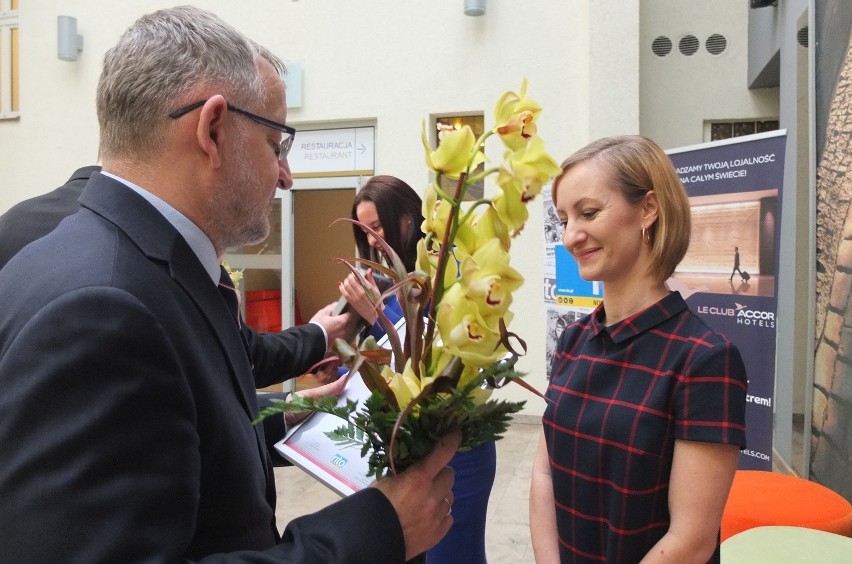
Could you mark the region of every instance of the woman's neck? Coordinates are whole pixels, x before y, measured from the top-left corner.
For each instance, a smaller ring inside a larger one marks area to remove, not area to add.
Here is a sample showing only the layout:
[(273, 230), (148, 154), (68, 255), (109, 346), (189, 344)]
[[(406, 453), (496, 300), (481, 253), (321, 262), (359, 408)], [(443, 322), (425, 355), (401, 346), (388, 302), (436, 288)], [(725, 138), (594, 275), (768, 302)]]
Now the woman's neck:
[(613, 288), (609, 285), (604, 285), (604, 304), (605, 318), (603, 323), (607, 326), (612, 325), (636, 314), (656, 303), (670, 293), (664, 284), (634, 282), (622, 288)]

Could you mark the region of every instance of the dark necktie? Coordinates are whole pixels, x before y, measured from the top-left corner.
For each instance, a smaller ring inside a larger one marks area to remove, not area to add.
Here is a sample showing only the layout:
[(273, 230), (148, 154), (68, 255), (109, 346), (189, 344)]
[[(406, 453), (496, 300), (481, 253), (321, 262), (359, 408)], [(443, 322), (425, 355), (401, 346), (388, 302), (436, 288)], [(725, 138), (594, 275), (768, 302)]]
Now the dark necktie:
[(220, 280), (218, 285), (218, 289), (224, 300), (232, 316), (237, 324), (238, 328), (241, 327), (239, 307), (239, 302), (237, 292), (227, 271), (223, 266), (220, 266)]
[[(217, 287), (237, 325), (237, 329), (250, 364), (253, 370), (254, 365), (247, 337), (244, 333), (237, 291), (233, 284), (232, 280), (226, 269), (220, 265), (220, 280)], [(272, 462), (266, 447), (263, 432), (263, 425), (254, 425), (258, 448), (265, 463), (264, 468), (267, 487), (266, 491), (267, 499), (275, 499), (274, 480), (271, 475)], [(244, 388), (249, 404), (250, 413), (254, 418), (259, 412), (255, 393), (250, 393)]]
[(238, 295), (230, 276), (225, 268), (220, 265), (220, 280), (217, 288), (222, 296), (237, 326), (237, 329), (250, 363), (254, 366), (251, 356), (250, 349), (246, 335), (243, 332), (243, 325), (239, 307)]

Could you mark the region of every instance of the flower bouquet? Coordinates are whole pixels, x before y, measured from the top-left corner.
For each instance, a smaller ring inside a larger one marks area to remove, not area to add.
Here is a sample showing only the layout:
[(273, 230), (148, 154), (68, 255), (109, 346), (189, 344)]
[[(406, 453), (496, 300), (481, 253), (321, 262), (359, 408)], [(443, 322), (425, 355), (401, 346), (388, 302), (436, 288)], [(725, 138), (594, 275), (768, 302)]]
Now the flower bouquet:
[[(526, 97), (526, 80), (518, 94), (509, 91), (499, 98), (495, 110), (496, 126), (477, 139), (469, 126), (439, 131), (440, 146), (432, 151), (422, 126), (426, 163), (435, 174), (426, 191), (423, 203), (424, 220), (415, 271), (407, 272), (396, 253), (368, 226), (349, 219), (381, 241), (388, 266), (364, 259), (342, 259), (368, 290), (370, 286), (354, 263), (360, 263), (390, 277), (394, 283), (380, 296), (369, 296), (385, 329), (390, 350), (379, 346), (372, 335), (359, 342), (336, 341), (334, 350), (351, 375), (358, 371), (371, 394), (361, 405), (351, 399), (340, 405), (335, 397), (307, 398), (294, 394), (290, 402), (279, 402), (261, 412), (258, 419), (284, 410), (322, 412), (339, 416), (344, 422), (328, 436), (336, 442), (362, 445), (362, 456), (368, 455), (369, 474), (377, 478), (403, 470), (425, 456), (442, 436), (460, 428), (463, 437), (460, 449), (464, 450), (502, 437), (512, 416), (525, 403), (490, 399), (492, 390), (508, 382), (517, 382), (536, 393), (513, 368), (518, 356), (527, 350), (524, 341), (510, 331), (512, 294), (524, 281), (520, 273), (510, 266), (510, 241), (520, 233), (528, 217), (526, 206), (561, 169), (545, 151), (535, 125), (542, 108)], [(501, 165), (476, 171), (487, 160), (481, 149), (487, 137), (498, 135), (506, 147)], [(402, 307), (406, 330), (402, 336), (383, 313), (382, 300), (395, 292)], [(470, 186), (495, 173), (497, 188), (494, 197), (462, 202)], [(441, 187), (441, 176), (455, 180), (454, 194), (446, 193)]]

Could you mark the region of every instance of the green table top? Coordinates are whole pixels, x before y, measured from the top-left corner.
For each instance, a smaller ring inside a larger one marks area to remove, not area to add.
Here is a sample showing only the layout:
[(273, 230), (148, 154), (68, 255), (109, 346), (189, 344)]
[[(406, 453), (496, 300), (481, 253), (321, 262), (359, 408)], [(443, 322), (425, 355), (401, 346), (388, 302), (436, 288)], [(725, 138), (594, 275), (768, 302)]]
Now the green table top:
[(730, 537), (721, 544), (721, 564), (782, 564), (786, 563), (805, 564), (852, 564), (852, 538), (814, 529), (786, 526), (764, 526), (748, 529)]

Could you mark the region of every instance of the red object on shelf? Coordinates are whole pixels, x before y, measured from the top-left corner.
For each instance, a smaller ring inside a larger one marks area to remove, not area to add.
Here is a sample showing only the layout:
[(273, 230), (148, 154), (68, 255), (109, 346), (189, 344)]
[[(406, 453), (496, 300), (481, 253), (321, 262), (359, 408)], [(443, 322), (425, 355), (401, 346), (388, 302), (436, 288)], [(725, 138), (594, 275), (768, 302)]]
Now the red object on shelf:
[(281, 303), (281, 293), (280, 289), (274, 289), (270, 290), (246, 291), (245, 323), (250, 327), (256, 330), (270, 332), (280, 332), (282, 328)]

